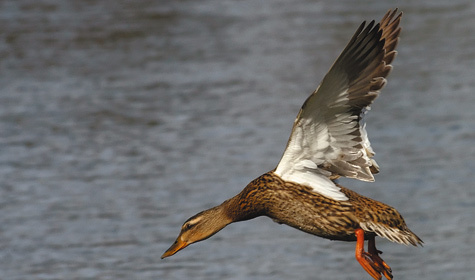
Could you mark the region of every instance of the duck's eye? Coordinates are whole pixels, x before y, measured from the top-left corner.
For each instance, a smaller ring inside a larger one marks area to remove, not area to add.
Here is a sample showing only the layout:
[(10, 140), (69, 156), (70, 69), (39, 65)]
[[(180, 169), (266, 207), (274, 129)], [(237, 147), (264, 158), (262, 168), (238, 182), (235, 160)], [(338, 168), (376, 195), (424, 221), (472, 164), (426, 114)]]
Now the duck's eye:
[(189, 223), (188, 223), (184, 225), (185, 230), (190, 230), (194, 225), (195, 224)]

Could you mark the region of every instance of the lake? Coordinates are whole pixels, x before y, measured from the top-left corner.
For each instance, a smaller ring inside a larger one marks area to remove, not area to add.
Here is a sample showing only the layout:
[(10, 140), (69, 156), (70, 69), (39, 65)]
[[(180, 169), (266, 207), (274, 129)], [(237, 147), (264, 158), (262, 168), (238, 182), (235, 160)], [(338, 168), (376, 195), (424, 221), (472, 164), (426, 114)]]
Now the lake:
[[(183, 222), (195, 213), (218, 204), (241, 191), (247, 183), (276, 166), (285, 147), (295, 117), (304, 100), (314, 90), (362, 21), (381, 18), (393, 6), (381, 1), (144, 1), (45, 1), (25, 0), (0, 2), (0, 177), (0, 272), (2, 279), (233, 279), (371, 279), (354, 258), (354, 243), (331, 241), (312, 236), (263, 217), (229, 226), (208, 240), (193, 245), (170, 258), (161, 261), (160, 256), (174, 241)], [(475, 272), (475, 191), (473, 182), (475, 167), (475, 4), (472, 0), (434, 1), (397, 1), (404, 13), (398, 54), (388, 83), (366, 117), (368, 131), (381, 171), (374, 184), (342, 179), (342, 185), (398, 208), (410, 228), (424, 240), (424, 248), (407, 247), (378, 238), (377, 242), (396, 279), (470, 279)]]

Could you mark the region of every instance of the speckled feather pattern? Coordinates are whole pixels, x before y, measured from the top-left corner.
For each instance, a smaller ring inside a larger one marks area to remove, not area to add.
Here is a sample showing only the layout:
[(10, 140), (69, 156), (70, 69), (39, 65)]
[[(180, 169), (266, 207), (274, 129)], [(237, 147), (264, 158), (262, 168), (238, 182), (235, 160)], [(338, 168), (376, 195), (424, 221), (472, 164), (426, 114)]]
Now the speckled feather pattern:
[(392, 207), (364, 196), (338, 185), (350, 200), (344, 201), (336, 201), (315, 192), (310, 187), (285, 181), (271, 171), (257, 178), (247, 185), (240, 194), (226, 202), (230, 205), (228, 215), (236, 221), (251, 219), (262, 215), (270, 217), (276, 222), (288, 225), (308, 233), (332, 240), (355, 241), (355, 230), (359, 228), (364, 229), (367, 236), (377, 235), (398, 243), (416, 245), (422, 243), (421, 239), (408, 229), (402, 216)]

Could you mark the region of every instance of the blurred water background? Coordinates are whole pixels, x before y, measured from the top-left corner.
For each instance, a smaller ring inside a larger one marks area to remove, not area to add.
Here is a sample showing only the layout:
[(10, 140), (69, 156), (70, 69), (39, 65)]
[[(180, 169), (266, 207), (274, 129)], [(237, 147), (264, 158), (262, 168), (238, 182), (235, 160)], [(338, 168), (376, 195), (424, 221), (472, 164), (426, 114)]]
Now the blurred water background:
[(354, 243), (331, 242), (261, 218), (231, 225), (208, 240), (191, 246), (170, 259), (160, 260), (161, 254), (172, 244), (184, 219), (238, 193), (250, 180), (275, 167), (283, 151), (299, 107), (317, 85), (362, 21), (381, 18), (387, 10), (396, 6), (405, 12), (398, 56), (388, 84), (367, 116), (368, 130), (381, 172), (373, 185), (345, 179), (341, 184), (398, 208), (410, 226), (425, 242), (425, 248), (410, 248), (381, 239), (377, 241), (397, 279), (470, 279), (475, 272), (475, 191), (473, 186), (475, 166), (475, 4), (472, 0), (432, 1), (217, 1), (116, 1), (4, 0), (0, 4), (0, 278), (12, 280), (41, 279), (370, 279), (354, 258)]

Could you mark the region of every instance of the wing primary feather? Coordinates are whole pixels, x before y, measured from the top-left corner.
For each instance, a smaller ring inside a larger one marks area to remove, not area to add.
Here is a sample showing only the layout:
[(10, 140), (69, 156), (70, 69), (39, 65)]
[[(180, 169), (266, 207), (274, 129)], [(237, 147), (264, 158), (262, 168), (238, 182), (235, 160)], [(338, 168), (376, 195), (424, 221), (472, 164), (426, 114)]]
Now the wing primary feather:
[(378, 24), (373, 20), (368, 23), (364, 21), (359, 26), (316, 90), (306, 99), (297, 116), (288, 143), (281, 160), (274, 171), (278, 175), (287, 180), (311, 186), (315, 191), (337, 200), (346, 200), (347, 198), (331, 180), (342, 176), (367, 181), (374, 181), (373, 174), (379, 173), (379, 167), (373, 158), (374, 152), (370, 144), (366, 131), (363, 116), (369, 110), (372, 103), (378, 96), (387, 82), (386, 78), (392, 70), (392, 63), (397, 54), (395, 49), (399, 42), (400, 28), (402, 13), (395, 9), (388, 11)]

